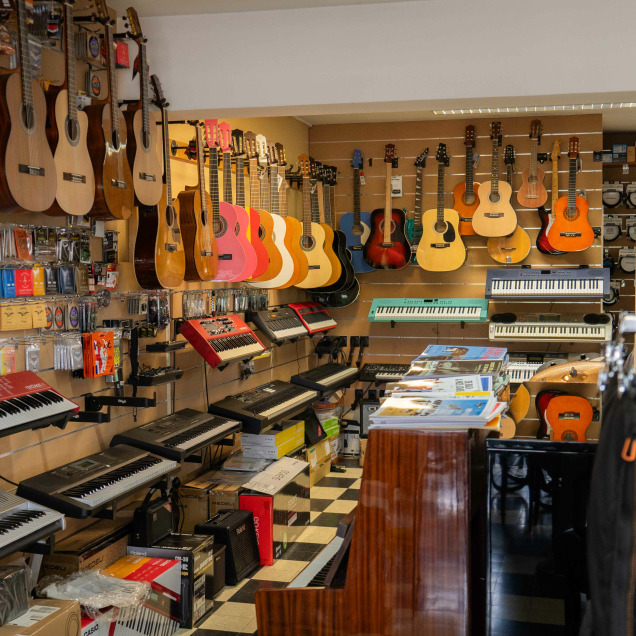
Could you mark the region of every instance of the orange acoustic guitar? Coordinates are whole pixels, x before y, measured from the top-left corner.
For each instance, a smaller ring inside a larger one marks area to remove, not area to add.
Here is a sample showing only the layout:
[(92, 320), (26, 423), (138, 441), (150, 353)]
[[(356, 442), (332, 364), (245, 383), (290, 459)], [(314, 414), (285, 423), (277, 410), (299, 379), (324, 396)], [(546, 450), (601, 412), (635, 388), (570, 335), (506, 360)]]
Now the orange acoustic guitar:
[(517, 194), (517, 198), (519, 205), (528, 208), (537, 208), (544, 205), (547, 200), (547, 192), (543, 183), (545, 174), (543, 169), (538, 166), (538, 146), (540, 142), (542, 127), (540, 120), (536, 119), (531, 122), (530, 129), (531, 146), (530, 163), (530, 167), (522, 170), (522, 184)]
[(555, 441), (586, 441), (586, 432), (593, 418), (593, 410), (588, 400), (583, 397), (572, 395), (558, 395), (551, 398), (545, 410), (545, 419), (547, 423), (551, 439)]
[(474, 182), (474, 168), (475, 164), (474, 149), (476, 141), (475, 125), (467, 125), (465, 131), (465, 140), (464, 142), (466, 149), (465, 153), (466, 157), (465, 182), (456, 185), (453, 191), (454, 201), (453, 207), (459, 214), (460, 218), (459, 229), (460, 235), (475, 235), (476, 233), (472, 224), (472, 218), (480, 203), (478, 193), (479, 183)]
[(578, 170), (579, 154), (579, 137), (571, 137), (569, 141), (568, 152), (570, 166), (569, 171), (569, 180), (568, 195), (557, 200), (553, 211), (554, 221), (547, 234), (549, 244), (556, 250), (564, 252), (584, 251), (594, 242), (594, 232), (588, 220), (589, 205), (586, 199), (576, 194), (576, 175)]

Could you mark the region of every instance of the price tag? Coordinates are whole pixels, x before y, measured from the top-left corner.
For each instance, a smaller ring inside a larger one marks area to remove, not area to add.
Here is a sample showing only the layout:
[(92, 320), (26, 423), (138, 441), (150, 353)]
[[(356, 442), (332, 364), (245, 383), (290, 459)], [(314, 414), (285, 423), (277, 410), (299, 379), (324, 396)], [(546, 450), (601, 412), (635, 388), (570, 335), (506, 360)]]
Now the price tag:
[(391, 197), (403, 197), (402, 182), (402, 176), (391, 176)]

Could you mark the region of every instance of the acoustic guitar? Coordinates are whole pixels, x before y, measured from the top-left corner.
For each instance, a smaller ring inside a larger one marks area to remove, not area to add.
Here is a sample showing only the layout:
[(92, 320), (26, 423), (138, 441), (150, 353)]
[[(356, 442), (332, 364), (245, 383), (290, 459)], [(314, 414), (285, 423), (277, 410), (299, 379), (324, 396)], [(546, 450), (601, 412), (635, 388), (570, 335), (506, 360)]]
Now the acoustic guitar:
[(558, 441), (585, 441), (587, 431), (593, 419), (593, 409), (589, 401), (584, 397), (573, 395), (560, 395), (552, 398), (549, 402), (545, 411), (545, 418), (548, 428), (548, 433), (551, 440)]
[(309, 157), (301, 154), (298, 158), (302, 176), (302, 197), (303, 229), (300, 244), (307, 258), (308, 264), (308, 272), (305, 278), (295, 286), (305, 289), (325, 286), (332, 276), (332, 264), (325, 251), (325, 231), (320, 224), (312, 221), (311, 184), (311, 167)]
[(210, 281), (216, 278), (219, 266), (219, 258), (210, 216), (212, 205), (211, 198), (206, 191), (204, 170), (205, 162), (202, 126), (199, 122), (195, 122), (195, 135), (197, 166), (197, 186), (187, 186), (178, 196), (180, 211), (179, 217), (186, 259), (185, 280), (194, 282), (203, 281)]
[[(554, 249), (550, 243), (547, 234), (554, 220), (554, 216), (550, 210), (546, 210), (544, 206), (541, 206), (537, 209), (541, 223), (541, 228), (536, 241), (536, 246), (539, 251), (545, 254), (562, 254), (563, 252)], [(551, 155), (552, 173), (551, 184), (551, 210), (553, 211), (559, 196), (558, 169), (558, 162), (561, 156), (560, 149), (561, 140), (556, 140), (553, 145)]]
[[(504, 264), (515, 264), (524, 260), (529, 254), (531, 247), (531, 241), (526, 231), (519, 224), (511, 235), (499, 238), (489, 238), (487, 242), (487, 248), (490, 256), (497, 262)], [(504, 162), (506, 166), (506, 181), (512, 187), (512, 176), (515, 163), (514, 147), (508, 143), (504, 152)]]
[(163, 163), (163, 192), (161, 200), (157, 206), (138, 205), (138, 228), (134, 250), (134, 267), (137, 280), (140, 286), (145, 289), (170, 288), (177, 288), (183, 283), (185, 272), (185, 254), (180, 232), (178, 202), (173, 200), (171, 177), (168, 106), (158, 77), (154, 74), (151, 79), (156, 104), (161, 110), (162, 121)]
[(371, 233), (363, 249), (363, 255), (366, 263), (375, 269), (402, 269), (410, 263), (411, 251), (410, 245), (405, 235), (405, 213), (399, 209), (392, 209), (391, 181), (392, 173), (392, 164), (395, 157), (395, 144), (386, 144), (385, 149), (385, 155), (384, 160), (386, 168), (385, 193), (385, 208), (372, 211), (370, 219)]
[(416, 254), (418, 245), (422, 236), (422, 177), (429, 149), (427, 147), (416, 159), (414, 164), (416, 168), (416, 178), (415, 195), (414, 214), (412, 219), (407, 219), (406, 224), (406, 235), (411, 247), (411, 261), (417, 263)]
[(478, 192), (479, 184), (474, 181), (474, 175), (475, 159), (474, 150), (476, 143), (476, 130), (474, 125), (467, 125), (465, 131), (465, 137), (464, 144), (466, 149), (465, 154), (465, 182), (456, 185), (453, 192), (454, 198), (453, 208), (459, 213), (460, 219), (460, 235), (475, 235), (476, 233), (473, 227), (472, 220), (474, 214), (480, 203)]
[(104, 46), (107, 65), (108, 87), (109, 93), (106, 101), (86, 108), (89, 123), (88, 140), (89, 149), (94, 171), (96, 188), (94, 205), (90, 213), (91, 217), (99, 219), (128, 219), (134, 206), (134, 198), (133, 181), (126, 150), (127, 134), (125, 119), (119, 107), (116, 75), (112, 24), (104, 0), (95, 0), (99, 20), (104, 26)]
[(361, 211), (360, 191), (361, 187), (361, 172), (363, 164), (362, 152), (356, 148), (353, 152), (351, 165), (353, 169), (353, 212), (343, 214), (340, 218), (339, 227), (346, 237), (347, 247), (351, 252), (353, 266), (356, 273), (365, 273), (375, 270), (364, 261), (362, 250), (370, 233), (370, 213)]
[(95, 181), (87, 143), (88, 121), (87, 115), (77, 107), (76, 65), (75, 48), (75, 31), (72, 5), (65, 1), (63, 5), (65, 46), (65, 61), (66, 71), (64, 83), (59, 87), (51, 87), (46, 94), (49, 120), (47, 135), (54, 157), (57, 184), (55, 202), (46, 214), (67, 214), (77, 216), (86, 215), (92, 208), (95, 196)]
[(530, 167), (522, 170), (522, 184), (517, 194), (518, 203), (522, 206), (528, 208), (537, 208), (544, 205), (547, 200), (547, 192), (543, 184), (544, 178), (544, 170), (538, 166), (538, 146), (540, 143), (542, 131), (542, 125), (540, 120), (536, 119), (531, 122), (530, 127), (531, 150), (530, 157)]
[(478, 189), (479, 205), (475, 211), (472, 222), (475, 232), (480, 235), (490, 237), (496, 237), (507, 236), (513, 232), (517, 224), (516, 214), (510, 202), (512, 193), (511, 185), (499, 180), (499, 148), (502, 141), (501, 122), (492, 122), (490, 126), (491, 131), (492, 153), (491, 180), (480, 185)]
[(578, 170), (579, 156), (579, 137), (571, 137), (568, 144), (569, 170), (569, 180), (568, 195), (560, 198), (556, 201), (553, 211), (554, 220), (547, 233), (548, 241), (553, 248), (564, 252), (584, 251), (594, 242), (594, 232), (588, 220), (589, 205), (586, 199), (576, 194), (576, 175)]
[(437, 208), (427, 210), (422, 217), (422, 236), (416, 252), (418, 266), (427, 271), (453, 271), (462, 266), (466, 259), (466, 249), (459, 233), (459, 215), (456, 210), (444, 208), (444, 201), (445, 192), (444, 179), (445, 169), (448, 165), (450, 159), (446, 151), (446, 144), (440, 142), (436, 155), (438, 166)]
[(139, 49), (140, 101), (136, 104), (129, 105), (124, 113), (124, 117), (126, 121), (128, 142), (127, 147), (128, 159), (132, 168), (133, 186), (135, 195), (138, 202), (147, 205), (153, 205), (157, 204), (162, 194), (161, 163), (157, 150), (157, 139), (155, 122), (151, 119), (149, 109), (149, 76), (146, 45), (137, 13), (133, 7), (129, 7), (126, 11), (130, 29)]
[(53, 205), (56, 194), (56, 168), (46, 134), (46, 100), (41, 87), (32, 75), (25, 0), (16, 0), (18, 24), (18, 71), (0, 75), (0, 211), (15, 212), (22, 210), (41, 212), (47, 210)]

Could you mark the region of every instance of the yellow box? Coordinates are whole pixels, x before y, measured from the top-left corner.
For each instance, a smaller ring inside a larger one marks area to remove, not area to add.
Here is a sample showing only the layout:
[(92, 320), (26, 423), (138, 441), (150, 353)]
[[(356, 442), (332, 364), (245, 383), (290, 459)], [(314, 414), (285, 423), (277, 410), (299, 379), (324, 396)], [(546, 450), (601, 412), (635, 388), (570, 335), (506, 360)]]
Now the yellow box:
[(305, 425), (304, 420), (298, 421), (286, 421), (281, 423), (282, 430), (277, 430), (271, 429), (258, 435), (242, 433), (243, 455), (248, 458), (257, 458), (278, 459), (303, 445), (305, 441)]

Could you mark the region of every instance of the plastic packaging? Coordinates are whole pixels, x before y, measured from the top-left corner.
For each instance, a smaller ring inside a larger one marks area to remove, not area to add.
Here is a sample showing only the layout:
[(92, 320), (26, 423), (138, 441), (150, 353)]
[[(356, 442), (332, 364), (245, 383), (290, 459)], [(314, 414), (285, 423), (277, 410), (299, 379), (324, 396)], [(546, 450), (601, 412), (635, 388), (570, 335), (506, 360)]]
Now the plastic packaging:
[(27, 611), (29, 607), (30, 592), (33, 586), (32, 581), (32, 574), (30, 568), (25, 564), (18, 566), (4, 566), (0, 567), (0, 626), (4, 625), (18, 617)]

